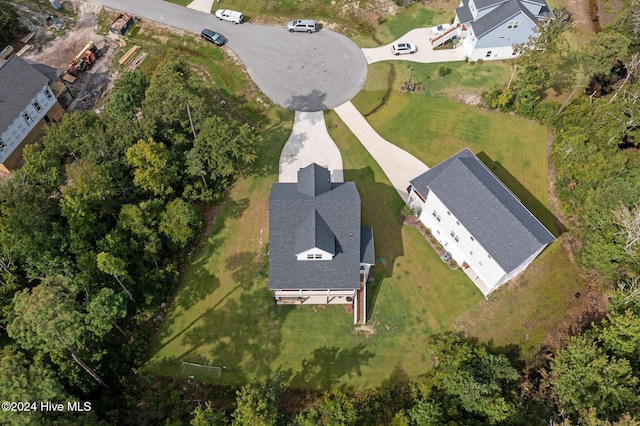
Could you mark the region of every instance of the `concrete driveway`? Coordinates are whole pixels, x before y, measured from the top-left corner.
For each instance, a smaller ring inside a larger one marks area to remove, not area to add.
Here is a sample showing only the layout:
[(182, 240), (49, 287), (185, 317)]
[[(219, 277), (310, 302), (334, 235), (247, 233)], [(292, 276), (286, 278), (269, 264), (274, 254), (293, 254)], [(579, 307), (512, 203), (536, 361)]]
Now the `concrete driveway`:
[[(419, 28), (410, 31), (399, 39), (387, 45), (376, 48), (363, 48), (362, 50), (368, 64), (386, 60), (401, 60), (422, 63), (430, 63), (445, 62), (462, 61), (467, 57), (460, 43), (455, 49), (432, 50), (430, 39), (432, 33), (430, 28)], [(391, 51), (391, 45), (397, 42), (408, 42), (416, 45), (418, 49), (415, 54), (408, 54), (395, 56)]]
[(282, 151), (279, 164), (279, 182), (297, 182), (297, 176), (298, 170), (314, 162), (330, 170), (332, 182), (344, 182), (342, 157), (338, 148), (328, 133), (325, 122), (323, 112), (318, 112), (296, 112), (293, 130)]
[(428, 166), (412, 155), (382, 138), (371, 126), (353, 105), (351, 102), (347, 102), (334, 109), (337, 114), (367, 150), (380, 166), (401, 198), (406, 202), (408, 198), (408, 194), (406, 189), (409, 185), (410, 180), (429, 170)]
[[(109, 8), (130, 13), (136, 16), (198, 34), (204, 27), (222, 33), (229, 41), (227, 46), (240, 57), (251, 77), (264, 94), (277, 104), (296, 111), (320, 111), (333, 108), (349, 100), (359, 92), (365, 81), (367, 72), (367, 64), (361, 49), (345, 36), (328, 30), (321, 30), (314, 34), (290, 33), (285, 29), (286, 21), (282, 20), (280, 27), (257, 25), (247, 22), (239, 25), (217, 20), (214, 15), (159, 0), (91, 0)], [(223, 3), (216, 3), (213, 8), (223, 7)], [(249, 22), (252, 17), (245, 17)]]

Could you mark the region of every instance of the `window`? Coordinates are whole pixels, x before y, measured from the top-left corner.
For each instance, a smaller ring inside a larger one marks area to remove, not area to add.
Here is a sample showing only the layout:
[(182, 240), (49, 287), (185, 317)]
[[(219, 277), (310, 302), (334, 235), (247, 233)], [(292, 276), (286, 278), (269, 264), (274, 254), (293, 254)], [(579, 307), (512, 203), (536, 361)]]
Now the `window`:
[(489, 58), (491, 56), (492, 52), (493, 51), (487, 51), (486, 55), (484, 56), (487, 58)]
[(451, 215), (450, 211), (447, 211), (447, 215)]
[(491, 255), (488, 255), (488, 258), (491, 259), (492, 259)]
[(519, 25), (520, 21), (512, 21), (508, 23), (508, 29), (515, 29), (519, 27)]
[(432, 214), (434, 216), (432, 217), (437, 217), (437, 213), (435, 209)]
[(24, 112), (22, 115), (24, 119), (27, 123), (27, 124), (31, 124), (33, 121), (33, 120), (27, 112)]
[(505, 39), (505, 36), (499, 36), (499, 39)]
[(471, 241), (475, 241), (474, 237), (471, 236), (470, 239)]
[(509, 42), (511, 41), (511, 37), (509, 37), (511, 36), (507, 37), (506, 41)]
[(440, 222), (441, 220), (441, 216), (438, 214), (436, 218), (436, 220)]
[(451, 231), (450, 235), (451, 237), (455, 237), (455, 232), (453, 231)]
[(460, 222), (458, 221), (455, 222), (457, 223), (455, 224), (460, 225)]
[(473, 251), (470, 251), (469, 254), (472, 255), (473, 255)]
[(314, 254), (308, 254), (307, 257), (308, 260), (313, 260), (314, 258)]
[(6, 144), (1, 138), (0, 140), (0, 152), (1, 152), (6, 148)]
[(315, 259), (322, 259), (322, 254), (316, 254), (315, 257)]
[(46, 99), (51, 99), (53, 95), (52, 94), (50, 90), (48, 89), (50, 88), (45, 88), (44, 92), (46, 97), (48, 98)]
[(479, 265), (482, 266), (482, 262), (479, 262)]
[(42, 109), (42, 108), (38, 102), (36, 101), (34, 101), (33, 103), (33, 107), (37, 110), (36, 111), (40, 112)]

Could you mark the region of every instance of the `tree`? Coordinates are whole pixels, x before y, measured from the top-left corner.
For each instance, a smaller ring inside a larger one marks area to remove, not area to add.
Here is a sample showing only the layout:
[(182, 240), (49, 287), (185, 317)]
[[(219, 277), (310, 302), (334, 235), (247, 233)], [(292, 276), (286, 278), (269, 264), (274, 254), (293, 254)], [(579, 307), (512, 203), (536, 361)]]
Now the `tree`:
[(283, 390), (283, 379), (281, 373), (275, 372), (267, 381), (257, 381), (244, 385), (237, 393), (237, 407), (233, 414), (233, 420), (232, 424), (235, 426), (243, 426), (247, 425), (256, 426), (272, 426), (277, 425), (280, 417), (277, 407)]
[(220, 117), (215, 116), (206, 119), (199, 134), (194, 143), (193, 147), (186, 155), (187, 174), (202, 180), (194, 182), (194, 187), (199, 188), (197, 198), (206, 201), (211, 201), (211, 197), (219, 194), (227, 188), (233, 177), (237, 175), (239, 171), (254, 161), (256, 157), (256, 146), (260, 139), (259, 135), (246, 124), (241, 125), (224, 119)]
[(557, 356), (551, 361), (552, 373), (552, 388), (558, 399), (560, 407), (569, 413), (576, 413), (593, 407), (600, 413), (610, 419), (616, 418), (631, 407), (638, 407), (640, 402), (638, 395), (638, 377), (634, 376), (628, 360), (609, 356), (604, 353), (593, 340), (585, 336), (577, 336), (570, 339), (566, 348), (559, 351)]
[(100, 338), (104, 336), (111, 331), (112, 327), (116, 327), (128, 340), (129, 336), (117, 325), (116, 321), (125, 317), (127, 313), (126, 305), (122, 295), (115, 293), (111, 288), (101, 288), (95, 296), (91, 300), (87, 307), (87, 314), (85, 317), (85, 322), (87, 329)]
[(1, 401), (26, 402), (33, 402), (38, 405), (36, 409), (28, 413), (4, 410), (0, 411), (0, 422), (4, 424), (18, 425), (25, 424), (44, 424), (39, 407), (40, 401), (60, 401), (68, 398), (63, 386), (57, 381), (53, 372), (43, 364), (41, 360), (30, 360), (13, 345), (7, 345), (0, 352), (0, 384), (0, 397)]
[(79, 308), (73, 295), (65, 290), (66, 286), (65, 279), (60, 276), (45, 279), (38, 285), (32, 289), (25, 289), (14, 297), (14, 318), (7, 326), (7, 333), (12, 338), (22, 347), (28, 350), (34, 350), (45, 353), (50, 353), (66, 349), (70, 353), (73, 360), (103, 386), (108, 387), (98, 374), (87, 365), (79, 356), (74, 346), (82, 342), (82, 336), (86, 329), (84, 325), (84, 315)]
[(633, 209), (629, 209), (626, 205), (621, 205), (613, 211), (613, 216), (626, 240), (625, 249), (629, 254), (633, 254), (636, 245), (640, 244), (640, 206), (636, 205)]
[(202, 227), (202, 218), (200, 212), (193, 206), (179, 197), (167, 204), (165, 211), (160, 216), (159, 231), (167, 237), (173, 246), (179, 249), (184, 248), (189, 242), (193, 240), (197, 232)]
[(131, 120), (142, 106), (145, 96), (145, 92), (149, 85), (149, 79), (139, 70), (131, 72), (124, 72), (114, 83), (111, 96), (106, 108), (107, 113), (117, 118)]
[(4, 47), (4, 45), (10, 44), (23, 28), (22, 24), (20, 22), (19, 17), (13, 6), (2, 0), (0, 3), (0, 47)]
[(631, 43), (627, 37), (615, 31), (600, 32), (591, 37), (588, 42), (584, 45), (580, 60), (585, 75), (590, 76), (601, 74), (608, 75), (617, 61), (624, 61), (628, 53), (628, 49)]
[(178, 176), (175, 161), (172, 157), (170, 152), (163, 143), (158, 143), (151, 139), (146, 140), (141, 140), (126, 151), (126, 159), (128, 164), (134, 167), (134, 184), (147, 191), (151, 192), (155, 195), (168, 195), (174, 192), (172, 187), (178, 180)]
[(191, 426), (225, 426), (229, 424), (229, 421), (223, 411), (218, 410), (212, 406), (210, 402), (207, 401), (204, 408), (200, 405), (197, 406), (192, 413)]
[(96, 255), (96, 260), (98, 268), (103, 272), (114, 277), (119, 284), (128, 295), (131, 301), (134, 301), (132, 294), (124, 285), (120, 278), (128, 276), (126, 269), (126, 264), (123, 260), (105, 252), (101, 252)]

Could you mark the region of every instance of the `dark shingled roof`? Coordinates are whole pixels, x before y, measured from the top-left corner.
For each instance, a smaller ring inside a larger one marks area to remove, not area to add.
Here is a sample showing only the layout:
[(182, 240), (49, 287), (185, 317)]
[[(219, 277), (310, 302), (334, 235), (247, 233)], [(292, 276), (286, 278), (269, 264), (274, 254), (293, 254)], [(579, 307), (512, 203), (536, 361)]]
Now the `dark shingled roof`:
[(510, 272), (540, 248), (554, 241), (554, 237), (538, 220), (468, 148), (464, 150), (437, 165), (433, 168), (411, 181), (415, 189), (425, 197), (431, 191), (442, 201), (449, 210), (506, 272)]
[(488, 13), (470, 24), (476, 37), (480, 37), (505, 22), (521, 13), (528, 17), (533, 23), (538, 24), (538, 19), (518, 0), (508, 0), (489, 13)]
[(19, 57), (15, 55), (7, 60), (0, 68), (0, 132), (3, 132), (23, 110), (30, 102), (44, 87), (48, 82), (48, 78), (39, 72)]
[(463, 24), (467, 24), (473, 20), (473, 15), (469, 7), (469, 1), (467, 0), (462, 0), (463, 5), (455, 9), (455, 12), (458, 18), (458, 21)]
[(373, 231), (371, 227), (361, 227), (361, 233), (360, 256), (360, 263), (364, 263), (368, 264), (373, 265), (375, 264), (374, 243), (373, 235)]
[(335, 236), (327, 224), (319, 214), (317, 210), (315, 210), (304, 219), (303, 219), (295, 233), (296, 253), (301, 253), (316, 247), (327, 252), (335, 255)]
[[(325, 184), (329, 175), (327, 170), (315, 164), (300, 169), (298, 176), (299, 183), (274, 183), (269, 197), (269, 225), (270, 229), (269, 260), (269, 286), (271, 290), (298, 289), (359, 289), (359, 267), (361, 255), (361, 201), (354, 182)], [(297, 260), (296, 255), (301, 247), (308, 249), (309, 242), (299, 243), (296, 238), (300, 235), (299, 230), (313, 223), (317, 224), (321, 221), (327, 225), (315, 226), (316, 237), (323, 245), (329, 232), (333, 235), (335, 256), (332, 260)], [(311, 182), (318, 185), (321, 189), (311, 186)]]

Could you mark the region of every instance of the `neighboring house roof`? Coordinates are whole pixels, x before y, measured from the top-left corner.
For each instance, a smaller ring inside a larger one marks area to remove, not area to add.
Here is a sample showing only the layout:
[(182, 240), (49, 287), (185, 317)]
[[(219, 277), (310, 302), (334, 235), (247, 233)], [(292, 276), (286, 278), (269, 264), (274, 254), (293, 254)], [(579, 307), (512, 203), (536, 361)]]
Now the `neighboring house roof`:
[(360, 263), (363, 263), (371, 265), (375, 265), (374, 242), (373, 235), (373, 231), (371, 227), (361, 227), (360, 259)]
[[(269, 287), (274, 290), (297, 289), (359, 289), (359, 268), (361, 256), (361, 201), (354, 182), (338, 183), (330, 182), (330, 172), (314, 163), (298, 171), (298, 183), (274, 183), (269, 198), (269, 225), (270, 229), (269, 258)], [(335, 253), (333, 260), (297, 260), (296, 254), (314, 247)]]
[(556, 239), (519, 200), (468, 148), (464, 150), (437, 165), (411, 182), (415, 189), (426, 197), (429, 191), (433, 192), (481, 245), (506, 272), (512, 271), (543, 246), (552, 242)]
[(538, 24), (538, 19), (518, 0), (509, 0), (500, 5), (496, 9), (474, 21), (470, 24), (476, 37), (481, 37), (501, 24), (521, 13), (528, 17), (534, 24)]
[(12, 55), (0, 68), (0, 132), (4, 131), (23, 110), (27, 105), (43, 88), (48, 82), (49, 79), (35, 69), (18, 56)]
[(65, 71), (44, 64), (32, 61), (27, 59), (22, 59), (42, 74), (48, 79), (48, 84), (51, 85), (54, 81), (58, 80)]
[(454, 10), (456, 14), (460, 23), (465, 24), (473, 21), (473, 15), (469, 7), (469, 0), (462, 0), (462, 5)]

